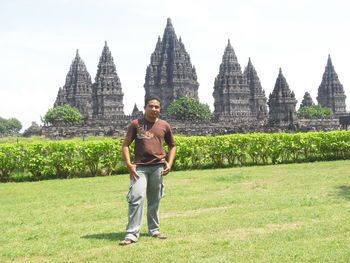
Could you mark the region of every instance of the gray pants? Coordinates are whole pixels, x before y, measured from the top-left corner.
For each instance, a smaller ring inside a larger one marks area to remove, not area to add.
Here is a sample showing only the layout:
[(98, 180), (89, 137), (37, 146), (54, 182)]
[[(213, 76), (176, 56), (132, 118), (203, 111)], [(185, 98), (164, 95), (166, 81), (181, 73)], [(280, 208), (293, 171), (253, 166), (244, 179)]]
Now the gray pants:
[(139, 179), (130, 181), (130, 189), (128, 193), (127, 198), (129, 204), (128, 213), (128, 222), (125, 239), (129, 239), (136, 242), (139, 238), (141, 227), (145, 197), (147, 196), (147, 218), (149, 235), (159, 234), (160, 223), (159, 218), (159, 203), (164, 194), (163, 178), (161, 174), (164, 168), (164, 164), (157, 164), (159, 165), (139, 166), (135, 169), (140, 178)]

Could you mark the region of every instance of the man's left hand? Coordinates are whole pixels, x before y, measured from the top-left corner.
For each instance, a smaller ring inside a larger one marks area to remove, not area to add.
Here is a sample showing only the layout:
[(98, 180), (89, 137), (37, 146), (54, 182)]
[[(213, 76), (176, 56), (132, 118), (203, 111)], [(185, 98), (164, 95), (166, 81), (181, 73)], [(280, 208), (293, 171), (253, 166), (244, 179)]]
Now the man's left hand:
[(171, 168), (168, 162), (165, 163), (165, 168), (164, 169), (161, 173), (162, 176), (166, 176), (170, 171)]

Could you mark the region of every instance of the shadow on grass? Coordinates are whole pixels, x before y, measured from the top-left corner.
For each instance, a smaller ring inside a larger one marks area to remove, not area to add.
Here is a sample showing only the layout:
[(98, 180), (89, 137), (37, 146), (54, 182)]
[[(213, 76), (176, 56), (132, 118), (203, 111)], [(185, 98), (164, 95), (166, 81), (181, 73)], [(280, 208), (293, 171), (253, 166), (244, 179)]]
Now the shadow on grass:
[(119, 241), (123, 239), (125, 235), (125, 232), (121, 232), (117, 233), (103, 233), (87, 235), (81, 237), (81, 238), (90, 239), (103, 239), (111, 241)]
[(337, 188), (339, 191), (339, 195), (344, 198), (348, 200), (350, 200), (350, 185), (341, 185), (343, 186), (338, 186)]
[[(106, 233), (94, 234), (82, 236), (81, 238), (90, 239), (102, 239), (112, 241), (119, 241), (123, 240), (126, 234), (125, 232), (120, 232), (116, 233)], [(140, 236), (148, 236), (148, 234), (142, 233), (141, 232)]]

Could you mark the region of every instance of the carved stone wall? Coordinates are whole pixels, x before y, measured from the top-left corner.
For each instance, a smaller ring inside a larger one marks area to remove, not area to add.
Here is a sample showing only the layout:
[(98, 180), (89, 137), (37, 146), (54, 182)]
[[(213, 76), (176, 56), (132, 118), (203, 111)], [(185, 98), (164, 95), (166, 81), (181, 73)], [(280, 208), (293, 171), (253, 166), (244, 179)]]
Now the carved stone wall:
[[(174, 133), (178, 135), (193, 136), (214, 136), (239, 133), (257, 133), (292, 132), (325, 131), (340, 130), (339, 119), (300, 119), (292, 125), (283, 127), (270, 126), (263, 123), (236, 123), (217, 121), (186, 121), (188, 122), (168, 120)], [(109, 124), (107, 124), (97, 120), (91, 120), (87, 123), (83, 125), (53, 127), (51, 126), (41, 127), (43, 136), (55, 139), (60, 138), (66, 138), (90, 136), (108, 136), (116, 138), (124, 138), (129, 122), (136, 117), (126, 116), (125, 119), (116, 121), (110, 120)]]

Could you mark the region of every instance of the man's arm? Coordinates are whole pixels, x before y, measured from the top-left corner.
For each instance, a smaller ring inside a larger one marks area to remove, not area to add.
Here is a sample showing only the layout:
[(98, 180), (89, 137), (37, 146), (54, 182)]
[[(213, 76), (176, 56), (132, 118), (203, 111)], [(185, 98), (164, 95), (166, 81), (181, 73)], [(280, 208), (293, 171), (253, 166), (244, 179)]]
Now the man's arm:
[(169, 145), (168, 159), (166, 163), (165, 162), (166, 166), (165, 168), (162, 172), (162, 176), (166, 176), (169, 173), (174, 161), (176, 153), (176, 146), (174, 145), (170, 146)]
[(131, 162), (130, 155), (130, 149), (129, 147), (132, 141), (127, 138), (125, 138), (125, 139), (122, 146), (122, 154), (126, 165), (129, 171), (130, 177), (130, 179), (134, 179), (135, 180), (139, 179), (139, 177), (136, 171), (136, 165)]

